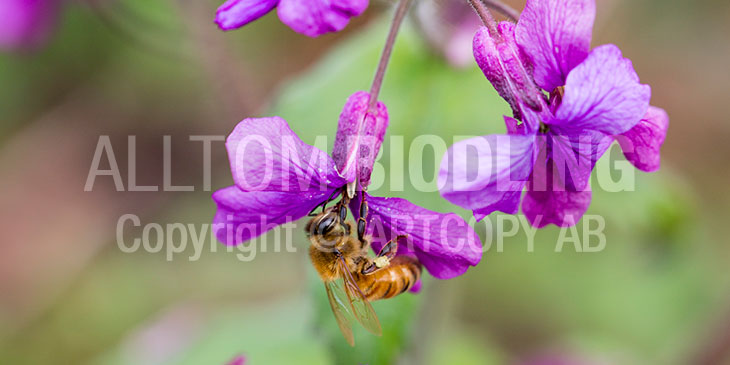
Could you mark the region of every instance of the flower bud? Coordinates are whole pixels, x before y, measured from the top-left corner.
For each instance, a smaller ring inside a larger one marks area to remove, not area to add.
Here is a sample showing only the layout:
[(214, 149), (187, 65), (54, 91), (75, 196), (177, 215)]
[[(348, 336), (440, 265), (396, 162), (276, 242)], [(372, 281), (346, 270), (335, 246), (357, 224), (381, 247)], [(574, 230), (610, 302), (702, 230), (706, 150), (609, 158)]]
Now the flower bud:
[(501, 97), (505, 99), (513, 109), (516, 119), (522, 120), (527, 108), (533, 111), (547, 110), (545, 102), (541, 97), (540, 91), (535, 84), (531, 76), (531, 66), (522, 55), (515, 41), (514, 23), (503, 22), (498, 25), (498, 31), (501, 36), (500, 40), (493, 39), (486, 27), (481, 27), (474, 37), (473, 43), (474, 57), (486, 77), (493, 85)]
[(374, 163), (383, 141), (388, 122), (388, 115), (386, 106), (379, 101), (372, 111), (368, 110), (370, 99), (370, 93), (359, 91), (349, 97), (340, 116), (337, 133), (332, 155), (341, 176), (349, 183), (353, 183), (357, 180), (362, 188), (368, 187)]

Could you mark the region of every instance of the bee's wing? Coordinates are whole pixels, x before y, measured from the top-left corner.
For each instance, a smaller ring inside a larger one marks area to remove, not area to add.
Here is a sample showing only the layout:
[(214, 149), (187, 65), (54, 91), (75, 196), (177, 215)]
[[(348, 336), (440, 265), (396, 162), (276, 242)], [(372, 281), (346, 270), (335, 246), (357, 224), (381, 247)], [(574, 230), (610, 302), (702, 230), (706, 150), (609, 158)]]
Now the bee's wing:
[(343, 258), (340, 258), (340, 270), (343, 274), (343, 278), (345, 286), (345, 291), (349, 300), (350, 305), (353, 311), (354, 316), (365, 328), (372, 333), (379, 336), (382, 335), (382, 329), (377, 316), (373, 308), (360, 289), (349, 271)]
[(337, 281), (331, 281), (329, 282), (325, 282), (325, 286), (329, 302), (334, 315), (340, 329), (347, 342), (352, 346), (354, 346), (354, 338), (350, 322), (346, 313), (348, 313), (347, 297), (342, 288), (338, 285)]

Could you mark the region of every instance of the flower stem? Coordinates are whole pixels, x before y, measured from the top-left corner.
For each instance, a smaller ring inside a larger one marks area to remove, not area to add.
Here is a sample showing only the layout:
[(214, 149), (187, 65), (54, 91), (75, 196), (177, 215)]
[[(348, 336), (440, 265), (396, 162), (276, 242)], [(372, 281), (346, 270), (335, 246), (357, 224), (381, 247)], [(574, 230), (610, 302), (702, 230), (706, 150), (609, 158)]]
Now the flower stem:
[(487, 6), (502, 14), (511, 20), (515, 22), (519, 21), (520, 12), (516, 10), (508, 5), (498, 0), (481, 0)]
[(369, 112), (374, 112), (382, 85), (384, 77), (400, 27), (409, 7), (411, 0), (400, 0), (393, 19), (390, 29), (378, 66), (370, 91), (370, 100), (368, 108)]
[(491, 36), (496, 39), (501, 39), (501, 37), (497, 30), (497, 25), (496, 21), (489, 10), (484, 3), (480, 0), (468, 0), (469, 3), (478, 15), (484, 24), (488, 29)]

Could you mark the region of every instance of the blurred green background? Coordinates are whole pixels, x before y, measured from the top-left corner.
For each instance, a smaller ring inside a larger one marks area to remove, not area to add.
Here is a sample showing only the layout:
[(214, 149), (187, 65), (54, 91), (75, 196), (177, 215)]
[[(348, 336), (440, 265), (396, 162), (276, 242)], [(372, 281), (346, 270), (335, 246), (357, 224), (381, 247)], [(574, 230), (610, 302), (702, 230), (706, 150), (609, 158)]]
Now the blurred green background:
[[(223, 33), (212, 22), (218, 1), (122, 0), (93, 5), (80, 1), (69, 5), (49, 46), (33, 53), (0, 55), (0, 216), (3, 230), (0, 264), (0, 364), (221, 364), (242, 353), (254, 364), (538, 364), (691, 364), (723, 364), (730, 359), (730, 296), (728, 235), (730, 131), (727, 108), (730, 55), (730, 4), (726, 1), (600, 0), (593, 44), (617, 43), (653, 92), (652, 104), (665, 108), (672, 117), (660, 172), (648, 175), (636, 171), (636, 192), (609, 193), (594, 186), (594, 198), (588, 213), (605, 217), (606, 249), (595, 254), (553, 250), (560, 230), (553, 227), (536, 232), (534, 253), (527, 253), (525, 232), (504, 239), (504, 250), (498, 252), (495, 240), (479, 266), (448, 282), (427, 278), (421, 293), (374, 304), (386, 333), (379, 339), (357, 330), (354, 350), (343, 341), (329, 310), (324, 290), (309, 264), (305, 234), (295, 237), (296, 253), (273, 252), (273, 232), (249, 263), (238, 259), (237, 253), (207, 239), (201, 259), (192, 262), (193, 247), (167, 261), (164, 253), (123, 253), (117, 245), (117, 222), (122, 214), (136, 214), (145, 223), (207, 225), (216, 211), (209, 192), (202, 189), (203, 161), (201, 143), (188, 141), (191, 135), (227, 135), (243, 117), (281, 115), (306, 142), (327, 134), (331, 146), (340, 109), (349, 94), (369, 87), (390, 19), (390, 2), (374, 1), (365, 15), (355, 19), (345, 32), (312, 39), (291, 32), (272, 14), (239, 31)], [(390, 136), (403, 136), (406, 148), (418, 135), (461, 136), (503, 132), (501, 116), (509, 111), (477, 68), (454, 69), (428, 46), (412, 22), (407, 22), (397, 44), (380, 99), (388, 105), (391, 118)], [(128, 135), (136, 136), (137, 184), (163, 185), (163, 137), (171, 136), (174, 185), (195, 185), (195, 192), (116, 192), (111, 178), (99, 177), (91, 193), (83, 190), (99, 136), (109, 135), (127, 187)], [(390, 192), (386, 186), (371, 192), (376, 195), (398, 195), (433, 210), (465, 213), (441, 199), (438, 193), (412, 190), (408, 168), (431, 178), (443, 151), (428, 152), (420, 166), (390, 166), (392, 151), (386, 142), (375, 179), (405, 179), (404, 191)], [(213, 148), (213, 190), (232, 184), (225, 148), (218, 142)], [(483, 224), (476, 227), (482, 238), (496, 240), (497, 231)], [(141, 229), (126, 228), (125, 240), (141, 236)], [(610, 155), (622, 160), (616, 145)], [(520, 10), (525, 2), (507, 1)]]

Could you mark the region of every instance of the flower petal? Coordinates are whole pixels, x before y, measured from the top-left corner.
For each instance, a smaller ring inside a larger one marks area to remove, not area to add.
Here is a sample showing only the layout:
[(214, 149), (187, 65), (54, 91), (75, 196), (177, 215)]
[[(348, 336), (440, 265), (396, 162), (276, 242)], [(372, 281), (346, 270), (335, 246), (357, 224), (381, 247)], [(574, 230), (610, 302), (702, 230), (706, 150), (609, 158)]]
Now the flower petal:
[(584, 62), (571, 71), (567, 78), (564, 95), (556, 113), (556, 119), (549, 123), (571, 129), (575, 133), (580, 133), (584, 130), (589, 129), (612, 135), (624, 133), (636, 125), (647, 111), (651, 94), (650, 86), (641, 84), (630, 60), (623, 58), (620, 49), (614, 45), (604, 45), (594, 49)]
[[(597, 162), (609, 148), (614, 140), (611, 136), (606, 135), (599, 132), (587, 131), (578, 135), (572, 135), (551, 133), (544, 137), (546, 144), (549, 144), (551, 153), (550, 156), (554, 169), (560, 180), (561, 186), (571, 191), (582, 191), (590, 181), (591, 174)], [(555, 127), (552, 132), (561, 133)]]
[(473, 210), (476, 217), (481, 219), (496, 210), (515, 215), (519, 208), (519, 201), (525, 184), (530, 174), (534, 160), (535, 135), (512, 135), (491, 135), (464, 140), (454, 144), (447, 152), (442, 159), (438, 182), (442, 196), (449, 201), (466, 209)]
[(334, 162), (326, 153), (305, 143), (291, 130), (286, 121), (278, 117), (246, 119), (239, 123), (228, 137), (226, 143), (234, 181), (241, 190), (246, 191), (298, 192), (327, 191), (344, 186), (346, 182), (337, 173)]
[(660, 149), (665, 139), (669, 122), (669, 118), (667, 114), (663, 109), (652, 106), (650, 106), (644, 118), (632, 129), (616, 138), (621, 146), (625, 156), (634, 166), (643, 171), (648, 172), (652, 172), (658, 170), (660, 166)]
[[(533, 227), (541, 228), (549, 224), (554, 224), (560, 227), (569, 227), (575, 225), (580, 219), (586, 211), (591, 202), (591, 193), (590, 186), (586, 186), (585, 190), (579, 191), (570, 191), (565, 189), (561, 189), (553, 185), (548, 185), (547, 189), (544, 186), (537, 188), (535, 184), (531, 182), (528, 187), (522, 203), (522, 210), (524, 214)], [(552, 168), (546, 168), (546, 164), (537, 164), (533, 170), (534, 179), (540, 181), (546, 181)], [(555, 181), (555, 176), (551, 181)]]
[(509, 134), (516, 134), (520, 135), (522, 134), (526, 134), (525, 125), (524, 123), (508, 116), (504, 116), (505, 125), (507, 130), (508, 135)]
[(530, 130), (537, 130), (538, 124), (533, 123), (531, 119), (523, 118), (524, 113), (536, 110), (547, 109), (545, 103), (541, 101), (541, 93), (534, 83), (527, 68), (526, 63), (515, 41), (514, 24), (507, 22), (502, 22), (497, 26), (502, 38), (498, 43), (493, 40), (486, 27), (481, 27), (474, 36), (473, 43), (474, 56), (478, 65), (482, 70), (485, 76), (492, 84), (498, 92), (510, 105), (517, 119), (526, 120)]
[(592, 34), (592, 29), (595, 18), (595, 0), (528, 0), (518, 22), (516, 33), (517, 42), (521, 48), (528, 56), (535, 67), (534, 76), (536, 83), (545, 90), (550, 92), (559, 86), (563, 86), (570, 71), (584, 60), (589, 53)]
[[(418, 206), (404, 199), (391, 197), (383, 198), (366, 195), (369, 211), (368, 228), (373, 237), (372, 244), (374, 251), (379, 251), (385, 243), (399, 235), (407, 235), (409, 239), (399, 241), (398, 250), (398, 255), (406, 254), (415, 255), (432, 276), (441, 279), (449, 279), (464, 274), (469, 267), (477, 265), (483, 256), (479, 238), (475, 231), (460, 217), (452, 212), (447, 214), (434, 212)], [(351, 209), (357, 217), (360, 199), (356, 198), (351, 203)]]
[(411, 287), (412, 288), (408, 291), (414, 294), (419, 294), (422, 288), (422, 280), (420, 279)]
[(305, 216), (313, 209), (332, 194), (333, 191), (292, 193), (282, 192), (246, 192), (233, 185), (217, 191), (211, 196), (218, 208), (212, 223), (220, 225), (212, 227), (216, 230), (216, 237), (223, 243), (227, 245), (236, 245), (259, 236), (272, 229), (282, 224), (295, 221)]
[(230, 30), (239, 28), (263, 16), (275, 8), (280, 0), (228, 0), (218, 8), (216, 15), (216, 24), (223, 30)]
[(330, 32), (336, 32), (342, 30), (348, 23), (350, 19), (363, 13), (368, 6), (369, 0), (281, 0), (278, 9), (279, 18), (284, 23), (297, 32), (311, 37), (315, 37)]
[(367, 112), (370, 99), (370, 93), (359, 91), (349, 97), (340, 116), (337, 132), (332, 155), (338, 169), (347, 182), (352, 182), (357, 177), (361, 186), (368, 187), (374, 162), (381, 147), (388, 124), (388, 113), (385, 104), (378, 101), (374, 115)]

